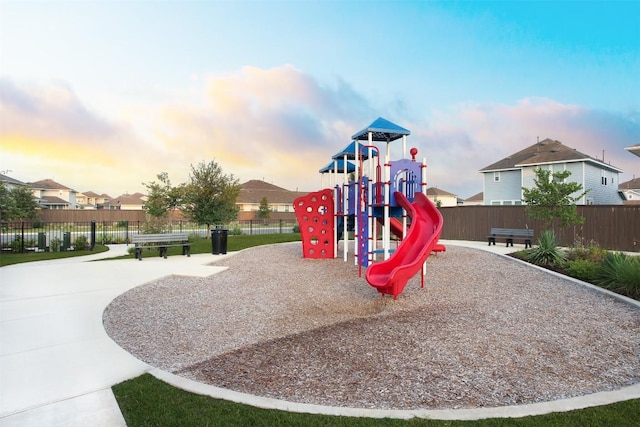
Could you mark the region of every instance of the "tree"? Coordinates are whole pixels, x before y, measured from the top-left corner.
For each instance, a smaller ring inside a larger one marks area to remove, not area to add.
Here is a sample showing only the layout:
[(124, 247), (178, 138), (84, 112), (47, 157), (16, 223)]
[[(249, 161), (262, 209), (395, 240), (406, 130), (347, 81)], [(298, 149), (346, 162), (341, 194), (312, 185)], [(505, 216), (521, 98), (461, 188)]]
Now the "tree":
[[(547, 169), (535, 168), (536, 177), (534, 181), (535, 187), (530, 189), (523, 187), (523, 200), (526, 204), (526, 211), (531, 218), (543, 220), (546, 228), (553, 231), (558, 221), (563, 228), (573, 224), (581, 224), (585, 219), (577, 213), (576, 202), (588, 192), (583, 190), (582, 185), (576, 182), (567, 182), (566, 179), (571, 175), (571, 171), (561, 171), (553, 173)], [(577, 196), (572, 196), (577, 193)]]
[(238, 211), (236, 200), (241, 188), (232, 174), (224, 174), (221, 168), (214, 160), (208, 163), (201, 162), (196, 166), (191, 165), (191, 171), (188, 182), (184, 188), (184, 201), (182, 209), (186, 216), (193, 222), (207, 225), (208, 236), (212, 224), (225, 224), (235, 219)]
[(270, 216), (271, 211), (269, 207), (268, 201), (266, 197), (263, 197), (260, 202), (258, 212), (257, 214), (258, 218), (264, 219), (268, 219)]
[(162, 172), (157, 175), (158, 182), (154, 181), (150, 183), (142, 183), (148, 188), (147, 200), (145, 203), (147, 218), (146, 228), (150, 233), (165, 231), (168, 225), (169, 219), (169, 212), (177, 207), (182, 203), (183, 195), (183, 185), (176, 187), (172, 186), (167, 172)]
[(3, 183), (0, 187), (0, 207), (2, 219), (6, 221), (17, 220), (36, 219), (38, 205), (33, 195), (32, 189), (28, 186), (20, 185), (10, 189)]

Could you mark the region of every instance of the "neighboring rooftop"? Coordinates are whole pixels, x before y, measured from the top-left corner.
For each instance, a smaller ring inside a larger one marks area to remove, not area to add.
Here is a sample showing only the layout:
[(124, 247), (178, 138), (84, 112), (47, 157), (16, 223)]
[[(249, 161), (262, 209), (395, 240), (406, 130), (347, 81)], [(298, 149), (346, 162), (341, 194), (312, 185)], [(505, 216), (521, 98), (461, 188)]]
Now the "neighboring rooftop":
[(44, 180), (37, 181), (28, 184), (34, 189), (57, 190), (63, 190), (76, 191), (59, 183), (51, 179), (44, 179)]
[(237, 199), (237, 203), (259, 203), (265, 196), (269, 204), (270, 203), (291, 203), (299, 196), (308, 194), (308, 192), (303, 192), (291, 191), (260, 180), (251, 180), (241, 184), (241, 189)]
[(484, 197), (483, 192), (480, 192), (476, 194), (464, 200), (468, 203), (474, 202), (478, 202), (482, 203), (484, 201)]
[(635, 155), (640, 157), (640, 144), (635, 144), (635, 145), (628, 147), (627, 147), (624, 149)]
[(618, 185), (618, 189), (621, 190), (640, 190), (640, 178), (635, 178), (633, 179), (625, 182)]
[(427, 196), (447, 196), (456, 197), (458, 196), (454, 194), (438, 188), (436, 187), (428, 187), (426, 191)]
[(572, 162), (582, 161), (596, 164), (602, 168), (613, 170), (619, 172), (623, 171), (611, 165), (580, 152), (563, 144), (559, 141), (550, 139), (545, 139), (486, 167), (479, 170), (482, 172), (517, 169), (524, 166), (530, 166), (544, 164)]
[(8, 184), (19, 185), (25, 185), (25, 183), (18, 180), (10, 177), (3, 174), (0, 174), (0, 182), (3, 182)]

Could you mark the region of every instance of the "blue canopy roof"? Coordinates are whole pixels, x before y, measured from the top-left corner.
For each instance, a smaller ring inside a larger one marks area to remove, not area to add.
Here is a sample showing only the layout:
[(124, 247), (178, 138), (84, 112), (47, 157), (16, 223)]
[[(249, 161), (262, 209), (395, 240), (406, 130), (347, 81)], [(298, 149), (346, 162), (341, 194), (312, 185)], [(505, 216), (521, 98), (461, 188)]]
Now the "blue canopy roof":
[(373, 141), (380, 141), (389, 142), (400, 138), (405, 135), (410, 135), (410, 131), (399, 126), (383, 118), (380, 117), (367, 127), (358, 132), (352, 136), (352, 139), (357, 140), (368, 140), (368, 135), (371, 131)]
[[(342, 159), (346, 153), (348, 160), (355, 160), (356, 158), (357, 151), (366, 144), (355, 141), (350, 142), (344, 149), (332, 156), (332, 159)], [(368, 149), (363, 150), (361, 158), (364, 160), (368, 159)], [(377, 150), (371, 152), (371, 157), (374, 157), (378, 155)]]
[[(332, 161), (318, 171), (322, 174), (327, 173), (335, 171), (334, 161)], [(337, 159), (337, 173), (345, 173), (345, 163), (343, 159)], [(355, 171), (355, 165), (351, 162), (347, 161), (346, 164), (347, 165), (346, 170), (347, 173)]]

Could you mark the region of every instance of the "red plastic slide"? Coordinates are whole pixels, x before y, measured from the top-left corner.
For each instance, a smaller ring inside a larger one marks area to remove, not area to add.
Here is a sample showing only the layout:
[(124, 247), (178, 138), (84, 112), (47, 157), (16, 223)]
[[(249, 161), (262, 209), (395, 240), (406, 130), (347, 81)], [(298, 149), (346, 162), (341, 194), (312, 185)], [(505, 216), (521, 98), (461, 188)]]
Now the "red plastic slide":
[(406, 197), (401, 192), (394, 192), (398, 204), (404, 208), (412, 220), (407, 234), (393, 254), (387, 260), (375, 263), (368, 267), (366, 273), (366, 279), (370, 285), (376, 288), (380, 293), (393, 295), (395, 300), (401, 294), (409, 279), (419, 272), (437, 243), (441, 233), (443, 222), (441, 214), (433, 203), (422, 193), (416, 193), (414, 203), (410, 203)]
[[(390, 232), (400, 239), (404, 238), (403, 237), (403, 229), (404, 229), (402, 221), (398, 220), (397, 218), (391, 217), (390, 219), (389, 217), (390, 223)], [(383, 218), (377, 218), (378, 223), (384, 226), (384, 222)]]

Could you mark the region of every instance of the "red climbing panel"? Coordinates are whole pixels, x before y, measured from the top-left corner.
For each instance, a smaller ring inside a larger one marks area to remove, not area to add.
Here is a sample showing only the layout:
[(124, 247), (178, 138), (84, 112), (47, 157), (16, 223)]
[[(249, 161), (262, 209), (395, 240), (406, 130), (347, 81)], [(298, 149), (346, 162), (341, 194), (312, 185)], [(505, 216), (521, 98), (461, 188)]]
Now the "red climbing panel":
[(329, 188), (294, 199), (294, 208), (300, 229), (303, 253), (303, 258), (334, 258), (334, 234), (333, 230), (334, 222), (334, 208), (333, 191)]

